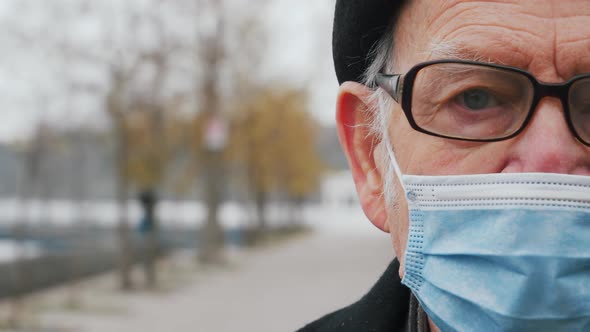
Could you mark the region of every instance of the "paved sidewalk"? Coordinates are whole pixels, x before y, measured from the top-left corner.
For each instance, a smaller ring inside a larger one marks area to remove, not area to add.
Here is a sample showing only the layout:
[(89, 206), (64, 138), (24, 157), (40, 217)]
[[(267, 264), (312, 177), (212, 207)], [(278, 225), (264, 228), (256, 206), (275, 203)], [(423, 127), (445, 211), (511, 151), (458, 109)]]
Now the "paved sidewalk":
[(393, 255), (388, 235), (375, 233), (345, 234), (332, 234), (320, 232), (290, 240), (284, 243), (232, 254), (229, 265), (223, 268), (200, 270), (188, 268), (190, 256), (176, 258), (174, 263), (161, 266), (169, 272), (163, 283), (169, 288), (156, 292), (117, 293), (112, 286), (87, 286), (83, 291), (83, 308), (75, 311), (61, 309), (45, 310), (40, 317), (41, 325), (60, 327), (68, 331), (92, 332), (209, 331), (255, 331), (260, 332), (293, 331), (324, 314), (354, 302), (371, 287), (386, 267)]

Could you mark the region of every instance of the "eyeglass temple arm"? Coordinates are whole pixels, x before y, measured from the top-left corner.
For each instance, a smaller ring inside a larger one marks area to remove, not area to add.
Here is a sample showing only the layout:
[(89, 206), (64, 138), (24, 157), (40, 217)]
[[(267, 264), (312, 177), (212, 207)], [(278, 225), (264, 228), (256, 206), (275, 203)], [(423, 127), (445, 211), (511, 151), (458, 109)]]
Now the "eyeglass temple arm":
[(376, 81), (377, 85), (381, 88), (385, 90), (395, 101), (399, 103), (401, 99), (402, 91), (402, 85), (401, 74), (389, 75), (383, 74), (379, 73), (381, 74), (377, 74)]

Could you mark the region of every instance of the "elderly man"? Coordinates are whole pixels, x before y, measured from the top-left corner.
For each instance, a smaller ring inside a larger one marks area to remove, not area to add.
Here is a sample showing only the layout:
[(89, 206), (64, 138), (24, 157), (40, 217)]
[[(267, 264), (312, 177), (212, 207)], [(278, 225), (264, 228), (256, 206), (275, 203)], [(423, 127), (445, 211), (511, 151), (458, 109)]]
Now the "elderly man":
[(340, 141), (347, 156), (365, 214), (375, 226), (390, 234), (398, 260), (393, 262), (375, 286), (359, 302), (308, 325), (301, 331), (590, 331), (590, 129), (590, 2), (582, 0), (491, 1), (431, 0), (337, 0), (334, 28), (334, 55), (336, 70), (341, 85), (337, 105), (337, 119)]

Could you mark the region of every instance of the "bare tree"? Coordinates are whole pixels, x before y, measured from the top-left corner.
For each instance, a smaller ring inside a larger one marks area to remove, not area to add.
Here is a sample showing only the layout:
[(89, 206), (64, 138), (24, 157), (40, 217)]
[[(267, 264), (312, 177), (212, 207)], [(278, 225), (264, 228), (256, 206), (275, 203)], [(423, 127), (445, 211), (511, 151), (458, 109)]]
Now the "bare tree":
[(224, 244), (224, 235), (219, 219), (219, 211), (222, 200), (223, 190), (225, 186), (222, 154), (224, 149), (223, 142), (216, 144), (210, 136), (214, 136), (215, 126), (221, 126), (218, 130), (223, 131), (223, 115), (221, 111), (221, 94), (219, 81), (221, 68), (225, 54), (225, 47), (224, 40), (226, 24), (224, 13), (224, 0), (198, 0), (202, 8), (206, 9), (209, 18), (212, 22), (210, 29), (197, 31), (197, 42), (200, 52), (198, 60), (203, 69), (203, 73), (200, 79), (201, 90), (198, 94), (200, 101), (200, 111), (194, 122), (201, 129), (194, 131), (204, 136), (196, 140), (202, 142), (197, 147), (197, 153), (205, 178), (205, 201), (207, 209), (207, 216), (204, 224), (199, 233), (198, 245), (198, 256), (201, 262), (208, 263), (219, 262), (222, 258), (222, 251)]
[[(169, 1), (154, 1), (154, 6), (143, 12), (129, 3), (117, 7), (116, 12), (102, 12), (102, 38), (100, 51), (90, 52), (86, 49), (80, 49), (80, 45), (67, 45), (61, 48), (72, 57), (105, 70), (108, 78), (107, 89), (104, 95), (104, 110), (110, 121), (113, 140), (115, 144), (115, 157), (116, 199), (119, 209), (117, 227), (120, 250), (119, 258), (120, 284), (123, 289), (130, 289), (133, 285), (130, 275), (130, 270), (135, 256), (127, 212), (130, 195), (134, 186), (157, 193), (160, 189), (166, 170), (167, 158), (166, 149), (167, 143), (165, 126), (166, 120), (166, 111), (170, 102), (162, 93), (169, 74), (171, 54), (181, 47), (182, 41), (170, 37), (167, 33), (165, 25), (170, 22), (170, 17), (164, 17), (159, 11), (159, 6)], [(150, 150), (149, 158), (142, 161), (155, 175), (146, 180), (134, 173), (130, 165), (132, 161), (131, 156), (135, 154), (138, 144), (134, 144), (130, 124), (134, 115), (139, 112), (148, 121), (151, 138), (147, 144)], [(154, 223), (147, 235), (147, 242), (145, 258), (146, 278), (149, 286), (156, 286), (156, 276), (155, 263), (158, 250), (157, 222), (154, 218)], [(156, 43), (150, 46), (142, 45), (139, 40), (139, 32), (147, 26)], [(111, 17), (116, 14), (119, 19), (119, 27), (125, 32), (117, 31)], [(92, 2), (85, 0), (87, 10), (93, 6)], [(151, 77), (147, 82), (145, 76)]]
[[(202, 70), (202, 74), (198, 79), (201, 87), (198, 93), (200, 111), (195, 119), (196, 128), (195, 133), (204, 137), (197, 138), (197, 154), (204, 173), (204, 186), (207, 217), (200, 232), (199, 245), (199, 257), (202, 262), (215, 262), (222, 259), (223, 240), (223, 230), (220, 224), (219, 211), (228, 182), (227, 171), (223, 157), (226, 151), (226, 145), (212, 147), (207, 142), (215, 123), (221, 122), (222, 132), (226, 127), (234, 113), (226, 112), (222, 109), (233, 107), (232, 103), (222, 103), (224, 95), (241, 103), (248, 99), (248, 95), (257, 89), (258, 74), (264, 53), (266, 38), (259, 14), (266, 8), (267, 0), (255, 0), (256, 11), (251, 13), (243, 11), (238, 15), (229, 15), (225, 0), (196, 0), (201, 9), (200, 18), (206, 15), (209, 25), (207, 29), (200, 28), (197, 34), (197, 46), (200, 51), (197, 58), (198, 65)], [(253, 6), (251, 1), (247, 7)]]

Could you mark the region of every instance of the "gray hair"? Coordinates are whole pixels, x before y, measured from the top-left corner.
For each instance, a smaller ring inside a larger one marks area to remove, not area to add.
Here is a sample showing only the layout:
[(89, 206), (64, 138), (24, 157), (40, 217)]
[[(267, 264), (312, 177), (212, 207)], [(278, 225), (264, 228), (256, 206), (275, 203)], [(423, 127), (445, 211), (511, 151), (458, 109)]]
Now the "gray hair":
[[(376, 82), (377, 75), (381, 72), (391, 73), (394, 69), (394, 58), (393, 60), (394, 44), (393, 38), (390, 33), (385, 33), (375, 46), (371, 54), (374, 58), (373, 62), (368, 67), (364, 74), (363, 83), (367, 86), (373, 89), (369, 102), (370, 108), (367, 110), (370, 120), (368, 124), (371, 134), (375, 136), (380, 141), (390, 136), (387, 134), (388, 126), (391, 116), (391, 112), (393, 105), (393, 100), (384, 90), (377, 87)], [(396, 205), (395, 177), (394, 166), (388, 154), (383, 154), (381, 162), (385, 166), (385, 175), (383, 179), (383, 194), (388, 205), (392, 204)], [(394, 31), (392, 27), (387, 31)]]

